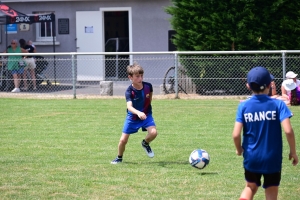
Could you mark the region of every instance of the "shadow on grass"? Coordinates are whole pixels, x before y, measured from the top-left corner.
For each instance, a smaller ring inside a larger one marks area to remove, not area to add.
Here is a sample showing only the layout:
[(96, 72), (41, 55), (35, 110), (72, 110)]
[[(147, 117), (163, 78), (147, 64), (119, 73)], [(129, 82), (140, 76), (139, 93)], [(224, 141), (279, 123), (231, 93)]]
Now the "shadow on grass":
[[(134, 162), (128, 162), (126, 161), (122, 163), (122, 165), (125, 164), (142, 165), (157, 165), (161, 167), (166, 167), (170, 165), (185, 165), (190, 166), (190, 164), (186, 161), (167, 161), (169, 162), (163, 161), (150, 161), (142, 162), (144, 161)], [(216, 172), (210, 172), (208, 171), (202, 172), (202, 170), (198, 169), (195, 168), (195, 170), (199, 172), (198, 175), (202, 176), (207, 175), (217, 175), (220, 173)]]
[(190, 164), (186, 161), (150, 161), (142, 162), (144, 161), (134, 162), (129, 162), (125, 161), (124, 164), (126, 163), (127, 164), (136, 164), (134, 165), (145, 164), (147, 165), (152, 164), (157, 164), (158, 166), (165, 167), (168, 165), (175, 165), (173, 164), (180, 165), (188, 165)]
[(211, 175), (220, 174), (217, 172), (201, 172), (198, 174), (202, 176), (203, 175)]

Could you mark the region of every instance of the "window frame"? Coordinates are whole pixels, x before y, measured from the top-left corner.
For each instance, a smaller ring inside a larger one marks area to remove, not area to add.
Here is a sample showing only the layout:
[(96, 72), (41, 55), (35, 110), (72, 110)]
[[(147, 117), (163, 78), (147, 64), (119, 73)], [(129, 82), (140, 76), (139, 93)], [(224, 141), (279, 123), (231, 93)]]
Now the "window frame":
[[(40, 22), (35, 24), (36, 32), (36, 41), (39, 42), (48, 42), (53, 41), (53, 32), (52, 27), (53, 29), (53, 25), (52, 23), (54, 22), (52, 22)], [(45, 37), (41, 36), (41, 29), (42, 23), (44, 23), (45, 25), (45, 34), (47, 31), (47, 26), (46, 24), (49, 23), (50, 23), (51, 35), (52, 36), (49, 36)], [(33, 12), (33, 14), (37, 14), (37, 15), (41, 14), (54, 13), (53, 11), (35, 11), (37, 12)], [(54, 29), (54, 41), (56, 41), (56, 33)]]

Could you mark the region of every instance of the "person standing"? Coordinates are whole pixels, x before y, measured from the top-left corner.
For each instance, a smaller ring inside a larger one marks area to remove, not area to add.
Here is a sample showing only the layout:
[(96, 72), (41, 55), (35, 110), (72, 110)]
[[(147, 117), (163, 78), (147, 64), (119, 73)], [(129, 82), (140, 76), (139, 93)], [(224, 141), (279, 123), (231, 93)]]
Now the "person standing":
[[(243, 154), (244, 160), (243, 162), (245, 173), (246, 186), (240, 196), (240, 200), (252, 200), (258, 189), (261, 184), (261, 177), (264, 177), (263, 187), (265, 190), (265, 196), (267, 200), (276, 200), (278, 195), (278, 188), (281, 179), (282, 157), (283, 148), (282, 133), (282, 127), (285, 134), (290, 148), (290, 152), (288, 156), (294, 166), (298, 164), (299, 160), (296, 151), (296, 145), (294, 133), (290, 120), (292, 113), (283, 101), (271, 98), (268, 95), (272, 79), (271, 79), (269, 71), (263, 67), (255, 67), (248, 72), (247, 79), (247, 83), (253, 92), (253, 96), (249, 99), (239, 104), (236, 116), (236, 120), (232, 134), (233, 139), (236, 149), (236, 154), (239, 156)], [(243, 129), (243, 139), (240, 137)]]
[[(34, 58), (32, 56), (28, 56), (25, 58), (26, 66), (24, 69), (23, 78), (24, 86), (23, 90), (27, 91), (28, 89), (27, 76), (28, 70), (29, 70), (31, 77), (33, 85), (33, 90), (36, 90), (36, 79), (35, 70), (36, 66)], [(26, 50), (30, 53), (36, 53), (36, 49), (31, 45), (26, 44), (26, 41), (24, 39), (20, 39), (19, 42), (21, 47)]]
[(27, 45), (29, 45), (35, 48), (36, 50), (36, 48), (32, 41), (30, 40), (28, 40), (27, 43)]
[(151, 105), (153, 90), (152, 84), (147, 82), (143, 82), (144, 71), (142, 67), (136, 63), (127, 67), (127, 71), (128, 77), (132, 83), (125, 92), (125, 96), (127, 104), (127, 115), (125, 120), (121, 137), (119, 142), (118, 149), (118, 155), (110, 164), (117, 164), (122, 163), (123, 159), (123, 154), (130, 135), (136, 133), (141, 127), (143, 131), (147, 131), (148, 133), (144, 139), (141, 144), (146, 153), (150, 158), (154, 157), (154, 153), (151, 148), (149, 144), (155, 139), (157, 135), (157, 131), (153, 116), (152, 115), (152, 107)]
[[(14, 89), (10, 92), (15, 93), (19, 93), (20, 91), (20, 85), (21, 75), (23, 74), (24, 70), (24, 66), (25, 66), (23, 61), (22, 56), (17, 55), (15, 56), (9, 55), (11, 56), (8, 56), (7, 68), (11, 73), (13, 76), (14, 85)], [(28, 53), (28, 51), (18, 46), (18, 44), (16, 39), (12, 39), (14, 40), (11, 40), (11, 45), (2, 53)]]

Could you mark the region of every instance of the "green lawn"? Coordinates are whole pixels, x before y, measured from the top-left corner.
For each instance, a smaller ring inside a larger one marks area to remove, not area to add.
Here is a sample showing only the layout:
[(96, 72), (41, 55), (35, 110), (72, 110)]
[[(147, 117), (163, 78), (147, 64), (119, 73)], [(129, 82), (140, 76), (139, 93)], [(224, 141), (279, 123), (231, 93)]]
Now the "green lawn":
[[(121, 133), (126, 110), (125, 99), (38, 100), (32, 99), (0, 99), (0, 199), (129, 199), (196, 199), (211, 200), (238, 199), (241, 192), (244, 187), (244, 178), (242, 164), (242, 157), (236, 156), (231, 134), (233, 127), (238, 100), (153, 100), (153, 111), (159, 135), (151, 145), (155, 153), (155, 157), (151, 159), (147, 157), (140, 144), (146, 132), (139, 132), (131, 136), (124, 155), (123, 163), (119, 165), (110, 165), (111, 160), (117, 155), (117, 146)], [(282, 178), (279, 194), (279, 200), (300, 200), (300, 166), (293, 167), (288, 159), (288, 149), (286, 140), (284, 135), (284, 144)], [(189, 153), (198, 148), (203, 148), (209, 152), (211, 159), (209, 164), (204, 170), (198, 170), (190, 166), (188, 162)], [(292, 123), (296, 134), (298, 155), (300, 151), (300, 126), (299, 121), (300, 107), (291, 107), (293, 114)], [(264, 199), (264, 190), (260, 188), (255, 199)]]

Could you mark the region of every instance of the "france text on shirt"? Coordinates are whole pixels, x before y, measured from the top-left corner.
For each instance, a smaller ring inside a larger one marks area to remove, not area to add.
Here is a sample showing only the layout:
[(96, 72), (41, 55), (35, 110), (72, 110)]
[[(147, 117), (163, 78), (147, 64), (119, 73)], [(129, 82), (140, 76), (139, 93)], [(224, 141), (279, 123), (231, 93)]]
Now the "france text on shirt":
[(262, 112), (246, 113), (244, 114), (244, 118), (246, 123), (249, 122), (263, 121), (268, 120), (276, 120), (276, 111), (262, 111)]

